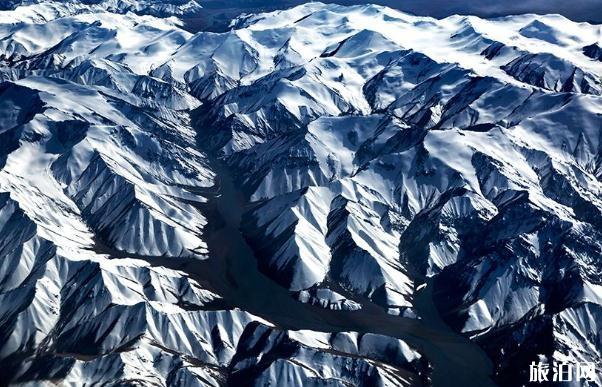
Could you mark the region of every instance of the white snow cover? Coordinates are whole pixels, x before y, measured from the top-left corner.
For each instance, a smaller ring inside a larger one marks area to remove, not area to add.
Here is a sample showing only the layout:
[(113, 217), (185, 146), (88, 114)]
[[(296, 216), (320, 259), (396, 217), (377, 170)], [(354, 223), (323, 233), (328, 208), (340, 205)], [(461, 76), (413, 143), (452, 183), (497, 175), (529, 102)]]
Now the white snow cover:
[[(318, 380), (336, 384), (409, 384), (420, 355), (400, 341), (372, 334), (296, 332), (283, 330), (238, 309), (205, 310), (220, 297), (178, 271), (152, 267), (137, 258), (210, 259), (205, 232), (208, 223), (203, 192), (217, 180), (204, 151), (219, 155), (253, 205), (243, 217), (241, 230), (254, 249), (261, 270), (306, 303), (360, 314), (371, 302), (395, 314), (421, 317), (415, 289), (427, 280), (432, 284), (436, 306), (447, 323), (477, 340), (500, 365), (499, 374), (508, 374), (506, 356), (522, 356), (532, 335), (551, 345), (534, 348), (542, 356), (600, 362), (597, 324), (601, 300), (602, 208), (602, 63), (583, 49), (601, 46), (601, 26), (573, 22), (559, 15), (524, 15), (490, 19), (458, 15), (439, 20), (372, 5), (346, 7), (311, 2), (288, 10), (240, 17), (227, 33), (187, 32), (173, 15), (199, 11), (197, 2), (180, 5), (110, 0), (87, 6), (78, 2), (43, 2), (0, 12), (0, 80), (0, 151), (0, 248), (5, 258), (0, 265), (0, 319), (5, 345), (0, 348), (2, 360), (18, 353), (28, 359), (17, 376), (28, 376), (41, 360), (30, 353), (48, 347), (56, 377), (67, 382), (83, 378), (95, 383), (144, 375), (141, 380), (160, 385), (224, 384), (252, 376), (257, 384), (283, 382), (300, 385)], [(385, 348), (397, 362), (377, 357)], [(83, 351), (78, 342), (90, 343), (90, 352)], [(191, 128), (191, 110), (199, 127)]]

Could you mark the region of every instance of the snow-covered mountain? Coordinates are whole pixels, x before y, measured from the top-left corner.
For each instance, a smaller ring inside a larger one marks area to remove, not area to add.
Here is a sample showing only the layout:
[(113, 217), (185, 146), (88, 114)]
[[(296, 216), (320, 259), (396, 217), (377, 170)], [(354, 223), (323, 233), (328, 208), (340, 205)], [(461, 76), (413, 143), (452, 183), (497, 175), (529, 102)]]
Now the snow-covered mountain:
[(0, 13), (0, 229), (0, 381), (5, 384), (267, 385), (517, 385), (528, 382), (529, 363), (539, 359), (602, 362), (602, 103), (601, 26), (573, 22), (557, 15), (522, 15), (489, 20), (459, 15), (437, 20), (370, 5), (348, 7), (310, 3), (289, 10), (239, 17), (226, 33), (186, 32), (177, 16), (199, 11), (198, 3), (137, 1), (31, 2)]
[(122, 14), (131, 12), (136, 14), (145, 15), (151, 15), (159, 17), (176, 16), (191, 16), (198, 15), (201, 11), (203, 7), (197, 0), (6, 0), (0, 5), (0, 9), (7, 10), (13, 10), (18, 8), (17, 14), (37, 15), (39, 17), (47, 18), (48, 16), (57, 17), (65, 16), (71, 14), (104, 11), (112, 12)]

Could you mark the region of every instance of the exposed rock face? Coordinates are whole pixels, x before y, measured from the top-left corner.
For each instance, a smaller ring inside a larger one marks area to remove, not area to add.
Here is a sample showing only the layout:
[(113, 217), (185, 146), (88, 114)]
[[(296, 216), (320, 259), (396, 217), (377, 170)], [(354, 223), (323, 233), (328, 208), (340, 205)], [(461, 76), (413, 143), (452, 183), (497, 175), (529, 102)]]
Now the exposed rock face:
[(559, 16), (518, 16), (492, 20), (455, 16), (440, 20), (413, 16), (375, 5), (348, 7), (311, 3), (285, 11), (241, 17), (227, 33), (188, 33), (173, 16), (198, 11), (198, 4), (112, 1), (92, 2), (39, 2), (0, 13), (0, 228), (0, 368), (9, 371), (2, 383), (106, 382), (154, 385), (418, 385), (441, 381), (441, 373), (459, 365), (445, 362), (451, 354), (472, 359), (451, 383), (463, 384), (490, 358), (495, 368), (474, 374), (473, 383), (525, 384), (529, 363), (541, 356), (554, 360), (602, 362), (599, 321), (602, 299), (602, 97), (599, 26), (574, 23)]

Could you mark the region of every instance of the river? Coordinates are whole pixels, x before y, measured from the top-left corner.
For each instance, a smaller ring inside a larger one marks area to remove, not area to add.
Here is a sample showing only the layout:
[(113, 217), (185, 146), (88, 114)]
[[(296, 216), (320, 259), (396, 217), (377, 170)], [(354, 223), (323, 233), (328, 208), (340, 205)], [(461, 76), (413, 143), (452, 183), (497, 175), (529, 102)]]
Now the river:
[(414, 306), (422, 319), (406, 318), (387, 314), (381, 307), (368, 303), (359, 311), (333, 311), (299, 302), (292, 297), (289, 292), (259, 271), (254, 253), (240, 231), (241, 218), (248, 206), (228, 167), (219, 159), (211, 157), (211, 166), (217, 177), (217, 186), (204, 210), (211, 221), (205, 231), (211, 259), (203, 261), (166, 258), (157, 263), (186, 272), (190, 277), (209, 287), (225, 299), (230, 307), (236, 307), (261, 317), (281, 328), (291, 330), (313, 330), (325, 332), (352, 331), (385, 335), (401, 339), (420, 351), (431, 363), (433, 368), (431, 379), (434, 386), (451, 387), (477, 386), (482, 387), (496, 385), (491, 381), (492, 364), (482, 349), (465, 337), (453, 331), (441, 320), (432, 300), (432, 293), (430, 283), (417, 292)]

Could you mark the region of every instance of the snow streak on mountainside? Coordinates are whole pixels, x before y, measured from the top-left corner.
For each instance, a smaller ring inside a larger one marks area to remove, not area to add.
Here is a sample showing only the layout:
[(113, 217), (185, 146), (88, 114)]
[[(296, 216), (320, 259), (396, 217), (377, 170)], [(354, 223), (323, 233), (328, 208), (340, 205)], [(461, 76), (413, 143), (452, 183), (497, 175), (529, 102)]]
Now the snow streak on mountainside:
[[(477, 344), (494, 364), (492, 381), (505, 386), (526, 383), (529, 362), (539, 359), (602, 362), (602, 275), (602, 96), (601, 26), (572, 22), (558, 15), (525, 15), (489, 20), (456, 15), (439, 21), (371, 5), (350, 7), (312, 3), (289, 10), (238, 18), (228, 33), (188, 33), (174, 16), (195, 5), (160, 9), (155, 2), (33, 3), (0, 14), (0, 155), (0, 368), (10, 371), (3, 383), (116, 382), (161, 385), (318, 385), (415, 385), (441, 381), (436, 370), (453, 370), (445, 340), (449, 328), (472, 339), (457, 345), (469, 360), (478, 358)], [(276, 285), (272, 309), (253, 299)], [(248, 249), (253, 262), (243, 270), (232, 269)], [(463, 383), (471, 377), (470, 363), (450, 383)], [(238, 183), (237, 193), (228, 192), (226, 172)]]

